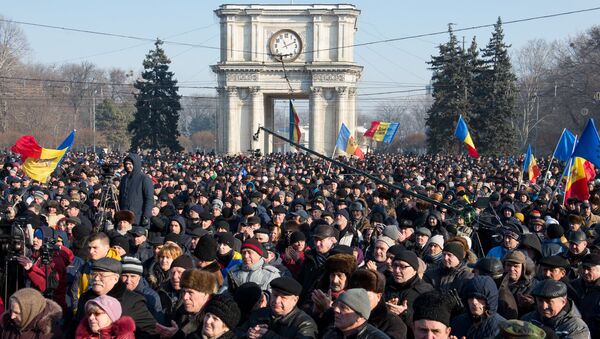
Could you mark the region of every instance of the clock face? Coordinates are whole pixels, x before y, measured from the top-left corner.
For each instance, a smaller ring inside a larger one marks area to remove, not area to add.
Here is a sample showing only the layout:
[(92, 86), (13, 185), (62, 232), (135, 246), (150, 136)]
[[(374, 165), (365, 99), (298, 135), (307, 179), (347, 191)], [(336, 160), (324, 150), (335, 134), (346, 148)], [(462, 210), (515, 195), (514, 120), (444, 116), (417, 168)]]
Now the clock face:
[(293, 61), (298, 57), (302, 50), (302, 42), (300, 37), (297, 33), (293, 31), (288, 29), (284, 29), (277, 32), (272, 35), (269, 46), (270, 52), (274, 58), (278, 61)]

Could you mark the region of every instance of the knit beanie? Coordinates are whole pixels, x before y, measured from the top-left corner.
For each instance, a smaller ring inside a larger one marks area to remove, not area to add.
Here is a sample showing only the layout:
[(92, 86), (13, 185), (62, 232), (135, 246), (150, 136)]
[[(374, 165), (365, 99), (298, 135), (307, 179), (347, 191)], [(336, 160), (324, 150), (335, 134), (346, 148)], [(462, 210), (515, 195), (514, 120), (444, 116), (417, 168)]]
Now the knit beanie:
[(207, 313), (211, 313), (217, 317), (231, 330), (235, 329), (239, 322), (241, 317), (240, 309), (232, 297), (226, 294), (217, 294), (212, 297), (207, 304), (204, 311)]
[(341, 302), (353, 310), (358, 314), (364, 318), (369, 319), (371, 312), (370, 303), (367, 291), (361, 288), (355, 288), (353, 289), (348, 289), (338, 297), (337, 301)]
[(254, 238), (250, 238), (243, 243), (241, 249), (249, 249), (254, 251), (260, 255), (261, 257), (265, 254), (263, 246)]
[(446, 243), (443, 249), (444, 252), (448, 252), (453, 254), (454, 255), (461, 261), (465, 258), (465, 251), (463, 245), (457, 242), (448, 242), (450, 243)]
[(262, 297), (262, 290), (260, 286), (254, 282), (246, 282), (238, 287), (235, 291), (233, 298), (238, 305), (243, 315), (244, 314), (249, 314)]
[(413, 316), (413, 321), (426, 320), (438, 321), (446, 326), (450, 326), (451, 311), (452, 305), (446, 298), (445, 296), (438, 291), (431, 291), (422, 294), (416, 298), (413, 304), (414, 311)]
[(404, 251), (399, 251), (394, 257), (393, 261), (397, 261), (398, 260), (403, 261), (410, 265), (415, 271), (417, 271), (419, 267), (419, 261), (417, 256), (414, 252), (407, 250), (402, 250)]
[(111, 247), (118, 246), (123, 249), (126, 253), (129, 253), (129, 241), (125, 236), (119, 235), (110, 239), (110, 243)]
[(290, 237), (290, 244), (292, 244), (299, 241), (306, 241), (306, 237), (304, 233), (300, 231), (296, 231), (292, 233)]
[(395, 225), (386, 225), (382, 232), (382, 235), (386, 236), (392, 239), (394, 242), (399, 238), (400, 234), (399, 228)]
[(383, 235), (377, 238), (377, 242), (381, 242), (380, 241), (384, 243), (389, 247), (387, 248), (394, 246), (396, 242), (395, 241), (395, 240), (387, 236)]
[(180, 283), (182, 288), (188, 288), (204, 293), (213, 295), (212, 294), (216, 293), (217, 288), (217, 284), (215, 275), (210, 272), (197, 269), (188, 269), (183, 272)]
[(433, 236), (429, 239), (429, 243), (433, 243), (438, 245), (439, 247), (443, 249), (444, 247), (444, 240), (443, 236), (438, 234)]
[(177, 267), (187, 269), (185, 270), (194, 268), (194, 264), (193, 260), (190, 256), (186, 255), (182, 255), (178, 257), (172, 262), (170, 269)]
[(109, 317), (113, 322), (117, 321), (121, 317), (122, 313), (122, 308), (120, 302), (116, 298), (106, 295), (102, 295), (97, 297), (86, 302), (85, 307), (86, 311), (90, 304), (95, 304), (101, 308)]
[(564, 234), (564, 230), (562, 226), (560, 224), (556, 223), (557, 224), (553, 223), (547, 226), (546, 232), (548, 236), (549, 239), (556, 239), (561, 238)]
[(14, 300), (19, 304), (21, 311), (21, 321), (20, 328), (27, 328), (29, 324), (33, 321), (35, 317), (39, 315), (44, 309), (46, 305), (46, 301), (42, 294), (38, 291), (34, 289), (30, 288), (22, 288), (24, 289), (17, 290), (10, 298)]
[(216, 260), (217, 256), (217, 243), (212, 235), (208, 234), (200, 238), (194, 250), (194, 254), (200, 261), (204, 261), (208, 262)]
[(143, 275), (143, 266), (141, 261), (138, 258), (126, 256), (122, 258), (122, 273), (130, 273), (139, 275)]

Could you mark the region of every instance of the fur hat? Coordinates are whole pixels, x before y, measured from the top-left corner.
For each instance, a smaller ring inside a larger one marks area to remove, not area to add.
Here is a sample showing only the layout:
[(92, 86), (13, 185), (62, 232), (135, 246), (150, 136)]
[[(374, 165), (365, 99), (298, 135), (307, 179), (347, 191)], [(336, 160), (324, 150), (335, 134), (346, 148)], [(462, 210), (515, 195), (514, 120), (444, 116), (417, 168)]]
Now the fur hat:
[(570, 214), (568, 217), (568, 220), (569, 224), (582, 224), (583, 222), (583, 218), (579, 215), (574, 214)]
[(357, 264), (356, 259), (353, 255), (340, 253), (341, 254), (336, 254), (328, 257), (325, 264), (325, 267), (328, 273), (339, 272), (344, 273), (348, 278), (357, 268)]
[(413, 321), (424, 320), (430, 320), (439, 322), (447, 326), (450, 326), (452, 303), (445, 295), (438, 291), (432, 291), (421, 294), (413, 303), (414, 306)]
[(124, 220), (128, 222), (133, 225), (135, 220), (135, 216), (133, 212), (128, 210), (122, 210), (115, 213), (114, 218), (115, 224), (117, 224), (121, 221)]
[(217, 284), (215, 276), (211, 273), (207, 271), (203, 271), (198, 269), (190, 269), (184, 271), (181, 278), (181, 288), (188, 288), (204, 293), (208, 294), (212, 294), (216, 293), (217, 289)]
[(380, 272), (367, 269), (359, 269), (352, 274), (349, 281), (348, 285), (348, 289), (357, 288), (362, 288), (368, 291), (379, 293), (383, 293), (385, 289), (385, 278)]

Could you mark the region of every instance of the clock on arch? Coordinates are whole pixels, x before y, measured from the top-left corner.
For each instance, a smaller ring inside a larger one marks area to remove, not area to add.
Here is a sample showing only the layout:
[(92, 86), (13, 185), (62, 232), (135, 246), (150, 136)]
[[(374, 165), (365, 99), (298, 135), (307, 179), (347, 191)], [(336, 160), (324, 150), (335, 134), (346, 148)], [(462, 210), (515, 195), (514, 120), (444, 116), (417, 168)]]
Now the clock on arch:
[(300, 55), (303, 46), (302, 41), (298, 33), (290, 29), (283, 29), (276, 32), (271, 36), (269, 43), (270, 54), (272, 55), (274, 59), (278, 61), (289, 62), (293, 61)]

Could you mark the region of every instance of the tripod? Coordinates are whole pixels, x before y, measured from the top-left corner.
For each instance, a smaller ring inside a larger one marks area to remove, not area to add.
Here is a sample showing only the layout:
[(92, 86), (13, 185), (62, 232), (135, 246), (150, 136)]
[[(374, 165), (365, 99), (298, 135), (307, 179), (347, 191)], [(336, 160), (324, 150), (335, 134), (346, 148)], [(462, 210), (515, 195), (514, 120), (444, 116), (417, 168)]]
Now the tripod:
[(102, 188), (101, 199), (99, 204), (99, 208), (102, 208), (102, 212), (100, 213), (100, 217), (98, 221), (97, 225), (95, 225), (95, 231), (97, 232), (101, 230), (105, 230), (106, 214), (106, 208), (108, 205), (109, 199), (113, 201), (116, 211), (120, 210), (118, 198), (117, 190), (114, 184), (112, 184), (114, 177), (114, 176), (108, 178), (108, 184)]

